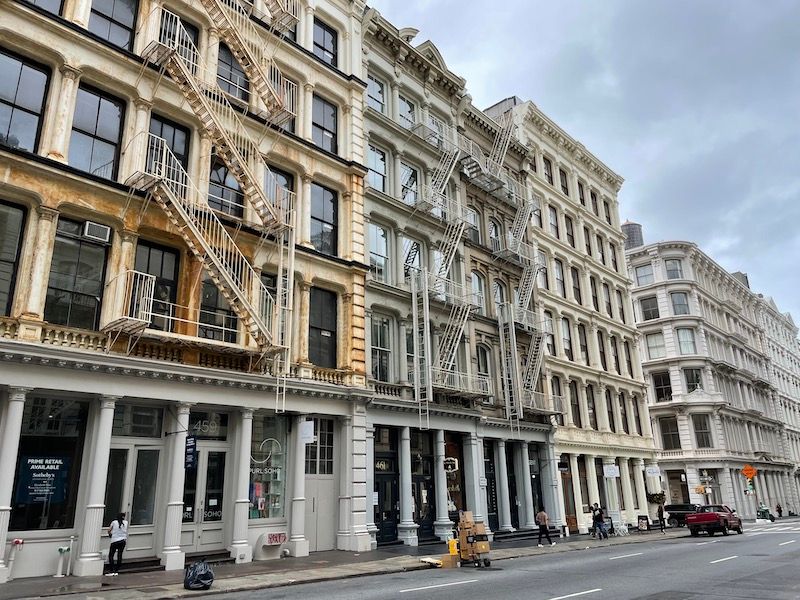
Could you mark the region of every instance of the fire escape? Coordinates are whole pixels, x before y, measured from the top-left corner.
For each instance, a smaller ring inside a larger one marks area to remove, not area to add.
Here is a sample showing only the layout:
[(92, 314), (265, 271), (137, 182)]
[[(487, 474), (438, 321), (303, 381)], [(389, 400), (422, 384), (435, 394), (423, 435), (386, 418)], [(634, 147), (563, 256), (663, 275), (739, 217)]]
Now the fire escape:
[[(474, 396), (491, 395), (489, 378), (473, 376), (456, 370), (458, 349), (469, 318), (481, 302), (471, 291), (451, 277), (450, 271), (466, 226), (464, 211), (458, 199), (447, 198), (445, 189), (458, 161), (460, 150), (452, 130), (433, 117), (428, 124), (418, 125), (413, 132), (439, 151), (440, 158), (427, 187), (423, 187), (417, 197), (414, 207), (443, 221), (444, 231), (438, 247), (438, 259), (431, 269), (418, 269), (414, 267), (419, 249), (419, 245), (412, 245), (405, 258), (406, 273), (411, 285), (413, 321), (414, 381), (415, 397), (419, 406), (420, 428), (427, 429), (429, 425), (429, 405), (435, 393)], [(431, 301), (437, 302), (448, 315), (440, 335), (437, 348), (434, 354), (431, 326)]]
[[(150, 134), (142, 134), (138, 150), (145, 163), (127, 182), (133, 189), (143, 191), (161, 207), (235, 313), (258, 348), (263, 369), (277, 378), (276, 410), (282, 410), (285, 405), (286, 383), (291, 355), (291, 322), (295, 251), (294, 228), (294, 194), (281, 186), (270, 170), (257, 144), (248, 133), (240, 115), (248, 110), (218, 86), (216, 70), (205, 64), (178, 16), (163, 8), (151, 14), (156, 23), (154, 39), (143, 52), (143, 57), (165, 70), (177, 85), (213, 142), (216, 152), (236, 179), (247, 202), (260, 221), (261, 242), (275, 245), (276, 289), (271, 294), (256, 272), (163, 139)], [(295, 116), (296, 86), (283, 77), (265, 50), (269, 45), (250, 22), (252, 7), (234, 0), (201, 0), (202, 4), (240, 64), (260, 102), (259, 113), (270, 125), (278, 126)], [(151, 276), (131, 271), (126, 274), (125, 291), (129, 304), (122, 317), (105, 327), (109, 332), (139, 334), (151, 323), (154, 285)], [(279, 33), (296, 22), (297, 0), (274, 0), (266, 3), (273, 19), (273, 29)], [(255, 176), (250, 163), (259, 163), (266, 175), (265, 183)]]

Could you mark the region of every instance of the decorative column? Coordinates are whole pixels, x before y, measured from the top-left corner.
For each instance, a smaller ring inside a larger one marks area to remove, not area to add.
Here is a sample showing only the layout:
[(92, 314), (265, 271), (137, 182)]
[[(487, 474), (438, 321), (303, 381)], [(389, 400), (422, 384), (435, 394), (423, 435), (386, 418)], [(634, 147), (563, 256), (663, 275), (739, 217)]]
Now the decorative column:
[(126, 229), (121, 232), (118, 256), (113, 283), (110, 287), (112, 296), (103, 306), (101, 323), (108, 323), (121, 316), (128, 313), (129, 299), (125, 294), (131, 290), (127, 290), (127, 271), (133, 269), (135, 264), (135, 251), (138, 233)]
[(402, 151), (394, 150), (393, 155), (392, 166), (393, 172), (388, 180), (392, 183), (391, 188), (386, 190), (386, 193), (396, 199), (400, 200), (402, 197), (402, 179), (401, 175), (402, 169), (401, 164), (403, 157)]
[(298, 209), (296, 226), (298, 227), (299, 237), (298, 244), (310, 248), (314, 248), (310, 238), (310, 214), (312, 187), (312, 176), (305, 172), (301, 177), (302, 182), (300, 194), (298, 194)]
[[(36, 209), (37, 218), (34, 248), (30, 268), (30, 277), (23, 311), (20, 320), (42, 321), (51, 260), (54, 246), (56, 224), (59, 213), (57, 210), (45, 206), (41, 206)], [(23, 323), (20, 333), (21, 338), (39, 341), (40, 329), (32, 324), (30, 328)]]
[[(551, 518), (552, 523), (559, 527), (565, 525), (565, 512), (563, 502), (563, 494), (561, 488), (561, 475), (557, 468), (558, 464), (558, 458), (555, 453), (555, 443), (554, 436), (551, 432), (545, 445), (546, 455), (545, 468), (540, 470), (542, 481), (542, 493), (546, 501), (545, 508)], [(547, 477), (543, 476), (546, 470)]]
[(516, 444), (519, 463), (522, 468), (517, 471), (522, 473), (522, 492), (525, 518), (523, 522), (520, 516), (520, 528), (531, 530), (536, 529), (535, 515), (537, 511), (533, 504), (533, 497), (531, 476), (529, 452), (529, 442), (522, 441)]
[(294, 456), (288, 457), (292, 464), (292, 499), (290, 519), (289, 523), (290, 537), (287, 545), (291, 555), (295, 557), (309, 556), (309, 543), (305, 535), (305, 459), (306, 445), (300, 434), (301, 427), (306, 420), (306, 415), (297, 415), (294, 421)]
[(251, 454), (253, 419), (253, 409), (241, 409), (239, 417), (239, 430), (236, 493), (233, 528), (233, 539), (231, 545), (230, 554), (237, 564), (252, 562), (252, 547), (248, 539), (249, 519), (249, 495)]
[(8, 581), (10, 573), (9, 568), (4, 559), (11, 511), (11, 499), (18, 458), (19, 443), (24, 412), (24, 404), (28, 393), (32, 388), (13, 387), (8, 389), (8, 401), (2, 425), (2, 437), (0, 437), (0, 584)]
[(409, 382), (408, 362), (406, 357), (407, 329), (409, 325), (408, 321), (404, 320), (400, 320), (398, 323), (399, 334), (397, 347), (399, 348), (399, 384), (408, 384)]
[(184, 505), (185, 457), (185, 445), (189, 423), (189, 419), (191, 404), (181, 403), (177, 409), (177, 419), (171, 434), (170, 465), (168, 485), (168, 492), (163, 549), (161, 557), (161, 564), (168, 570), (183, 570), (185, 563), (185, 554), (181, 549), (180, 543)]
[(480, 440), (475, 433), (469, 433), (464, 439), (465, 478), (466, 508), (473, 512), (473, 517), (476, 522), (485, 522), (485, 516), (483, 512), (483, 507), (481, 477), (482, 470), (479, 465), (480, 457), (478, 446)]
[(399, 464), (400, 468), (400, 522), (398, 526), (398, 538), (407, 545), (414, 546), (418, 545), (417, 529), (418, 527), (413, 518), (412, 475), (410, 438), (410, 427), (402, 427), (400, 431)]
[[(619, 500), (617, 491), (616, 478), (609, 478), (604, 476), (604, 482), (606, 490), (606, 500), (608, 516), (615, 517), (616, 515), (615, 524), (618, 523), (621, 517)], [(612, 457), (603, 457), (603, 467), (616, 465), (616, 460)]]
[(643, 459), (633, 459), (633, 471), (635, 491), (640, 511), (643, 511), (649, 515), (649, 504), (647, 500), (643, 470), (645, 466)]
[(101, 396), (97, 423), (92, 436), (94, 444), (91, 460), (91, 473), (88, 481), (87, 504), (80, 539), (81, 550), (75, 565), (75, 576), (98, 576), (103, 574), (104, 561), (100, 552), (100, 537), (103, 524), (104, 503), (115, 403), (119, 397), (111, 396)]
[(629, 463), (627, 458), (621, 457), (620, 456), (619, 461), (621, 482), (622, 494), (626, 513), (628, 513), (628, 523), (633, 517), (631, 515), (635, 513), (634, 504), (634, 499), (631, 487), (631, 481)]
[(305, 83), (303, 86), (303, 101), (304, 111), (300, 120), (299, 134), (305, 139), (312, 142), (312, 125), (313, 97), (314, 85), (310, 83)]
[(375, 430), (374, 426), (367, 426), (366, 431), (366, 512), (367, 528), (370, 538), (370, 549), (374, 551), (377, 547), (377, 542), (376, 538), (378, 529), (375, 523), (375, 504), (374, 500), (375, 486), (374, 469), (375, 465), (374, 450), (374, 440)]
[(584, 520), (583, 506), (584, 502), (580, 482), (580, 473), (578, 465), (578, 455), (570, 452), (569, 458), (571, 481), (575, 507), (576, 520), (579, 529), (579, 533), (588, 533), (588, 528)]
[[(645, 476), (646, 489), (650, 494), (662, 492), (663, 490), (660, 476)], [(645, 463), (647, 468), (654, 468), (658, 467), (656, 460), (649, 460)]]
[(304, 27), (304, 35), (302, 40), (302, 44), (305, 49), (313, 52), (314, 17), (315, 9), (310, 3), (306, 7)]
[(311, 287), (310, 283), (303, 281), (298, 281), (299, 293), (299, 310), (297, 344), (297, 361), (300, 366), (300, 377), (311, 377), (309, 357), (309, 350), (308, 339), (310, 312), (310, 291)]
[[(69, 133), (71, 129), (76, 102), (78, 82), (82, 72), (79, 68), (64, 63), (59, 69), (61, 76), (60, 89), (54, 97), (57, 99), (50, 131), (50, 141), (48, 145), (47, 157), (57, 161), (67, 163), (67, 158)], [(90, 0), (80, 0), (84, 2)]]
[(135, 142), (128, 145), (123, 153), (119, 173), (119, 180), (124, 181), (132, 174), (143, 171), (145, 166), (149, 147), (149, 125), (152, 102), (142, 97), (137, 97), (134, 101), (135, 110), (134, 127), (132, 138)]
[(611, 431), (608, 416), (608, 409), (605, 384), (601, 383), (598, 387), (598, 392), (595, 397), (595, 411), (599, 430), (607, 432)]
[(88, 27), (91, 11), (92, 0), (77, 0), (73, 6), (72, 13), (68, 16), (69, 20), (84, 28)]
[(447, 477), (444, 466), (445, 452), (445, 435), (444, 430), (438, 429), (435, 433), (435, 445), (434, 449), (435, 467), (435, 495), (436, 517), (434, 524), (434, 531), (436, 536), (442, 540), (450, 540), (453, 536), (453, 524), (449, 518), (448, 509), (448, 504)]
[(596, 466), (596, 456), (592, 455), (584, 455), (584, 463), (586, 468), (589, 499), (589, 505), (600, 504), (600, 498)]
[(498, 491), (499, 529), (502, 531), (514, 531), (511, 521), (511, 517), (506, 454), (505, 441), (501, 439), (496, 441), (495, 446), (495, 452), (496, 472), (498, 479)]

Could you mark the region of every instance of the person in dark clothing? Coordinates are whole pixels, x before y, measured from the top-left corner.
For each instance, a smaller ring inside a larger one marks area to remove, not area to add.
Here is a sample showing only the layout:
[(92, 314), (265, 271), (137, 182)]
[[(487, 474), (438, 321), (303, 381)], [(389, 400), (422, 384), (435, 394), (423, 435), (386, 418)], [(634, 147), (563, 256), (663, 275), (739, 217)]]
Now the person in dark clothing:
[(779, 518), (782, 518), (783, 509), (780, 503), (779, 502), (776, 506), (776, 511), (777, 513)]
[(551, 546), (553, 546), (556, 544), (551, 539), (549, 533), (549, 517), (545, 511), (543, 506), (541, 507), (539, 513), (536, 515), (536, 519), (539, 525), (539, 529), (538, 546), (542, 548), (542, 536), (544, 535)]
[(664, 508), (663, 504), (660, 504), (657, 510), (657, 514), (659, 521), (660, 530), (662, 534), (666, 534), (665, 529), (665, 521)]
[(591, 505), (592, 523), (591, 532), (592, 538), (595, 538), (597, 533), (595, 517), (596, 517), (597, 512), (600, 508), (598, 503), (593, 503), (595, 504)]
[(608, 533), (605, 527), (605, 515), (604, 510), (600, 506), (595, 513), (594, 518), (594, 523), (596, 534), (597, 539), (608, 539)]
[(108, 534), (111, 539), (111, 543), (109, 553), (109, 572), (105, 575), (112, 576), (117, 576), (122, 562), (122, 554), (125, 547), (128, 535), (128, 522), (125, 518), (125, 513), (119, 513), (116, 519), (112, 521), (108, 529)]

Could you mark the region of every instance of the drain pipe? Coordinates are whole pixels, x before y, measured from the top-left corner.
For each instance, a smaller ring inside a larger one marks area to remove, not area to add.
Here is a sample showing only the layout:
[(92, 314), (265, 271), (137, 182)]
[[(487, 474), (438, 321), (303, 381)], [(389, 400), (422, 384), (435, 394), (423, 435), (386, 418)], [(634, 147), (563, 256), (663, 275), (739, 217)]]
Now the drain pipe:
[(75, 536), (71, 534), (70, 538), (69, 549), (69, 555), (68, 559), (66, 572), (66, 576), (71, 576), (72, 559), (73, 553), (72, 553), (74, 541), (75, 541)]
[(59, 555), (59, 559), (58, 563), (57, 572), (54, 576), (56, 578), (60, 578), (65, 576), (62, 571), (64, 564), (64, 560), (66, 555), (71, 554), (71, 546), (61, 546), (57, 548)]
[(8, 580), (13, 579), (12, 572), (13, 574), (13, 567), (16, 555), (18, 551), (22, 550), (24, 539), (20, 538), (16, 538), (12, 540), (11, 550), (10, 548), (8, 562)]

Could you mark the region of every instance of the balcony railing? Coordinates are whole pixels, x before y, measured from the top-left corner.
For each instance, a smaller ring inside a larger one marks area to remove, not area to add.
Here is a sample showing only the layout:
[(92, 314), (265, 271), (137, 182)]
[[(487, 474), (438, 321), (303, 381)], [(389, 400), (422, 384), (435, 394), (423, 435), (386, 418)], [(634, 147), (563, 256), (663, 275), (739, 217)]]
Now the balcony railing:
[(552, 414), (564, 414), (564, 401), (563, 396), (545, 394), (540, 392), (530, 391), (526, 390), (522, 396), (522, 405), (525, 410), (533, 412)]
[(447, 393), (458, 393), (459, 395), (482, 396), (487, 397), (493, 395), (493, 388), (491, 379), (487, 376), (470, 374), (463, 372), (445, 370), (440, 368), (432, 367), (430, 371), (433, 389)]
[(506, 232), (504, 238), (490, 238), (490, 244), (494, 255), (500, 258), (524, 264), (529, 264), (535, 262), (536, 258), (536, 253), (533, 246), (517, 238), (510, 232)]
[(484, 307), (484, 301), (483, 295), (462, 284), (450, 279), (439, 276), (433, 273), (427, 273), (428, 281), (428, 291), (431, 299), (448, 304), (457, 305), (463, 305), (467, 304), (477, 307)]

